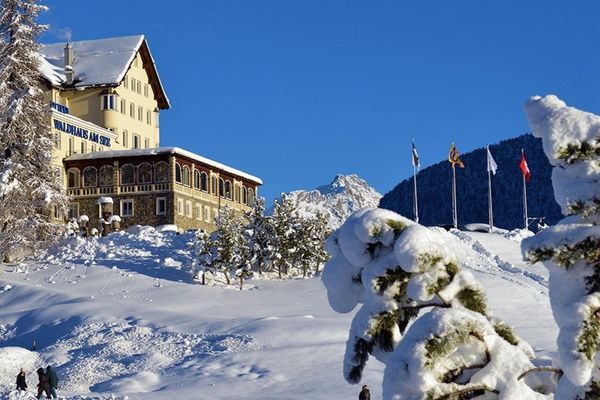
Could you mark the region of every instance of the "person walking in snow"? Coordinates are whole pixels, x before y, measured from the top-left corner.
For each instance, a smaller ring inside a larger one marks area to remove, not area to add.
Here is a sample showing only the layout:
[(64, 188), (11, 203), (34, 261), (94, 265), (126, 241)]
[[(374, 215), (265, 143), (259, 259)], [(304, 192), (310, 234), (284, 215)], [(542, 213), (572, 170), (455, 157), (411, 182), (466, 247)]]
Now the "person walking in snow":
[(45, 373), (43, 368), (38, 368), (37, 372), (38, 376), (39, 382), (37, 386), (38, 390), (37, 399), (40, 399), (45, 392), (47, 399), (51, 399), (50, 388), (50, 386), (47, 375)]
[(370, 392), (367, 385), (363, 385), (360, 393), (358, 398), (360, 399), (358, 400), (371, 400), (370, 393)]
[(57, 375), (53, 368), (49, 365), (48, 365), (46, 370), (46, 374), (50, 388), (50, 391), (52, 398), (56, 399), (57, 397), (56, 390), (58, 387), (58, 382), (59, 380)]
[(19, 374), (18, 374), (16, 379), (17, 391), (26, 391), (27, 387), (26, 380), (26, 376), (25, 372), (23, 368), (21, 368)]

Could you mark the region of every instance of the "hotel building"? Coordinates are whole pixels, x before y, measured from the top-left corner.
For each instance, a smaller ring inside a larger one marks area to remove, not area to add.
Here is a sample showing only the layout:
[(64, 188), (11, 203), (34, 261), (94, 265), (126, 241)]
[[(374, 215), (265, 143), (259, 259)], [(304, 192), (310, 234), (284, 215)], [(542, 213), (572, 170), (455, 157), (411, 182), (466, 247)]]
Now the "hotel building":
[(70, 200), (69, 218), (87, 215), (92, 226), (108, 213), (120, 216), (122, 227), (138, 224), (158, 225), (174, 224), (183, 229), (202, 228), (209, 231), (214, 230), (214, 218), (222, 206), (229, 206), (240, 213), (249, 210), (262, 182), (259, 178), (176, 147), (160, 148), (159, 111), (169, 109), (170, 105), (146, 40), (142, 35), (124, 37), (43, 45), (41, 49), (41, 72), (47, 87), (45, 95), (50, 108), (50, 122), (54, 137), (53, 162), (60, 171)]

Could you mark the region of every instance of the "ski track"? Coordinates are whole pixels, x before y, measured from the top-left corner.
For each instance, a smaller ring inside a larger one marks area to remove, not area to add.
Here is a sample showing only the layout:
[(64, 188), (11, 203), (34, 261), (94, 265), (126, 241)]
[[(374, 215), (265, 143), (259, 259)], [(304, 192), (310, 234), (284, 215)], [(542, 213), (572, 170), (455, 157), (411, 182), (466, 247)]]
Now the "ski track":
[(459, 239), (463, 243), (471, 248), (481, 259), (477, 260), (470, 256), (467, 256), (467, 261), (470, 259), (470, 262), (465, 262), (465, 266), (476, 271), (497, 276), (505, 280), (518, 284), (523, 287), (528, 287), (545, 294), (548, 294), (548, 280), (544, 277), (540, 275), (517, 267), (506, 261), (502, 260), (499, 256), (492, 253), (479, 241), (473, 238), (467, 233), (453, 229), (451, 233)]

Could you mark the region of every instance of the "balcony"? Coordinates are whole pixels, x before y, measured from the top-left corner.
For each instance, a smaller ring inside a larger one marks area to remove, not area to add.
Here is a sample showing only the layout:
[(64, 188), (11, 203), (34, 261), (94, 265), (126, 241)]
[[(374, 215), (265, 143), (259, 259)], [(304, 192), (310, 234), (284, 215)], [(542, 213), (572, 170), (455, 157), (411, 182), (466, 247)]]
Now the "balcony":
[(171, 184), (167, 182), (165, 183), (144, 184), (111, 186), (99, 187), (79, 188), (67, 188), (67, 195), (70, 197), (95, 197), (107, 195), (132, 194), (150, 193), (170, 191), (171, 189)]

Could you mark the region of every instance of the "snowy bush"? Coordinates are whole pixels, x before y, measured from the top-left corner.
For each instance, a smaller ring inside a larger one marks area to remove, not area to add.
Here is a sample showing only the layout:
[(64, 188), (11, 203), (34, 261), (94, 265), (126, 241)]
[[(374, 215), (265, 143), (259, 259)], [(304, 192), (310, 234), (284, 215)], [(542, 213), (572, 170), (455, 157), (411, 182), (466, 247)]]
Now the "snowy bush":
[(531, 97), (524, 106), (533, 134), (542, 139), (545, 152), (554, 167), (552, 175), (555, 197), (567, 217), (554, 226), (544, 230), (534, 237), (524, 240), (521, 247), (525, 256), (531, 263), (543, 261), (550, 273), (549, 284), (551, 304), (554, 317), (560, 328), (558, 340), (558, 356), (556, 363), (564, 372), (557, 389), (555, 400), (588, 400), (600, 398), (600, 116), (578, 110), (568, 106), (554, 95), (543, 97)]
[[(362, 209), (353, 214), (327, 241), (326, 248), (332, 258), (325, 266), (322, 277), (331, 307), (337, 312), (346, 313), (361, 305), (351, 324), (344, 362), (344, 376), (351, 384), (360, 382), (365, 365), (371, 355), (386, 365), (384, 380), (384, 399), (437, 399), (472, 398), (465, 395), (492, 393), (503, 399), (525, 399), (546, 398), (528, 387), (526, 380), (517, 378), (535, 368), (529, 359), (534, 356), (531, 347), (514, 334), (508, 325), (489, 314), (483, 289), (468, 271), (461, 269), (461, 263), (442, 233), (422, 226), (390, 211), (379, 209)], [(422, 310), (434, 309), (409, 325)]]

